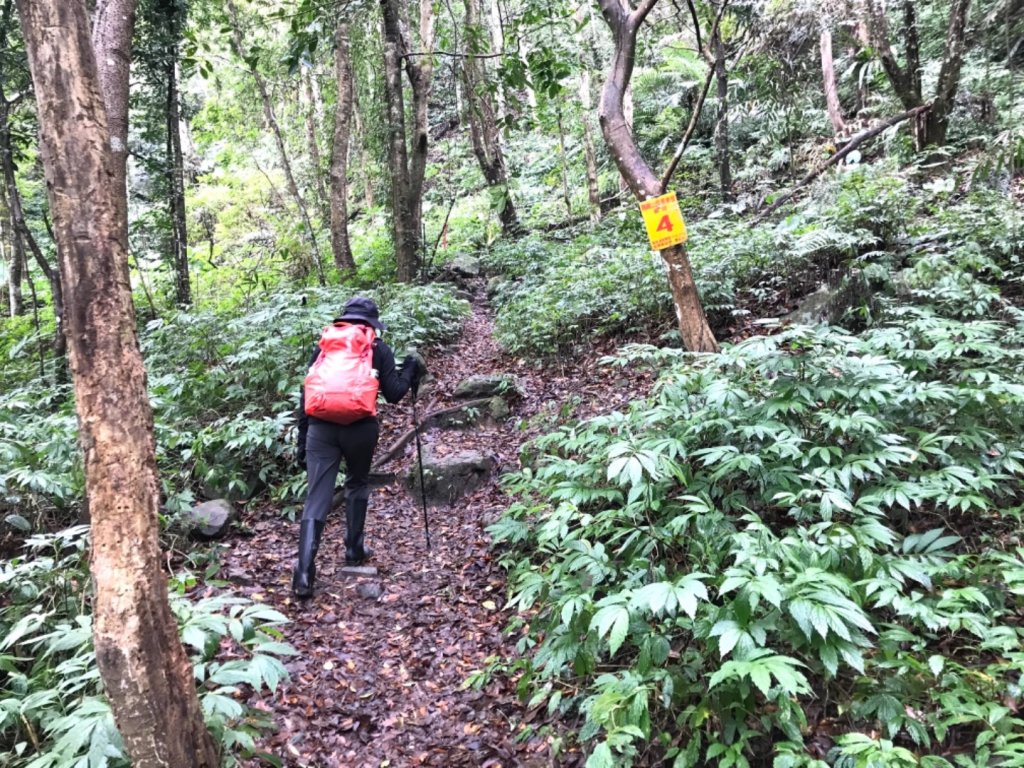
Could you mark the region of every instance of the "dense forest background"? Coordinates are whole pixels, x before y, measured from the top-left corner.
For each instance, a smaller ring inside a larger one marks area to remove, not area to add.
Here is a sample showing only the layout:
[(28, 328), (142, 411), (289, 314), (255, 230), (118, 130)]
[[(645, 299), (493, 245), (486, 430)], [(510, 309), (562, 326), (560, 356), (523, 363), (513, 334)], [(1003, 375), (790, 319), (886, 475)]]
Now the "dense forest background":
[[(572, 384), (512, 418), (524, 441), (515, 471), (503, 480), (507, 510), (489, 529), (508, 579), (504, 621), (516, 651), (474, 670), (467, 688), (510, 679), (524, 702), (516, 734), (544, 741), (546, 765), (1011, 766), (1024, 763), (1021, 708), (1024, 475), (1024, 102), (1024, 4), (1017, 0), (654, 0), (581, 3), (493, 0), (256, 3), (245, 0), (97, 0), (88, 7), (101, 79), (121, 66), (129, 84), (122, 110), (105, 92), (111, 156), (123, 160), (131, 299), (154, 418), (161, 538), (177, 625), (193, 666), (203, 717), (224, 763), (286, 764), (261, 741), (281, 717), (252, 705), (252, 691), (278, 691), (294, 650), (283, 611), (236, 594), (218, 575), (217, 548), (191, 542), (181, 521), (197, 501), (223, 496), (289, 526), (306, 485), (294, 462), (295, 412), (309, 344), (353, 293), (379, 301), (395, 351), (455, 352), (466, 317), (485, 311), (504, 360), (546, 378), (571, 372)], [(82, 283), (62, 265), (60, 222), (51, 208), (39, 135), (49, 119), (34, 88), (19, 3), (0, 6), (0, 612), (0, 766), (126, 766), (134, 741), (119, 735), (94, 651), (86, 473), (79, 449), (67, 318), (82, 310)], [(674, 190), (689, 232), (686, 245), (651, 251), (637, 202)], [(599, 367), (629, 382), (627, 407), (588, 410), (582, 395)]]

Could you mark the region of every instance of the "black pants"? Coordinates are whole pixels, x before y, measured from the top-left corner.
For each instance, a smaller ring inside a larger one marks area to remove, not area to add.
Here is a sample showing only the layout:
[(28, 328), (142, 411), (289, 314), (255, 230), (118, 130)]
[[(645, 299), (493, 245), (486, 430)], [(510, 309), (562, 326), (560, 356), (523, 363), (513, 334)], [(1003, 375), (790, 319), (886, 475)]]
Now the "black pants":
[(346, 463), (346, 502), (367, 501), (369, 497), (369, 474), (374, 452), (379, 438), (379, 424), (375, 418), (368, 418), (350, 425), (341, 425), (310, 418), (306, 444), (306, 460), (308, 488), (302, 519), (324, 521), (331, 509), (335, 485), (342, 458)]

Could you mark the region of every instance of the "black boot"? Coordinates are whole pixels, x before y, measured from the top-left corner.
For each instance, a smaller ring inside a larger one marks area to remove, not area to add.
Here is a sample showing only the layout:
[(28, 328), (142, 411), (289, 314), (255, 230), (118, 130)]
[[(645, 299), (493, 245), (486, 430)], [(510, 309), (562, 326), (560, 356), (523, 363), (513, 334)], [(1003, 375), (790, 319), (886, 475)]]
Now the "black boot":
[(303, 599), (312, 597), (315, 578), (315, 560), (319, 546), (324, 525), (322, 520), (301, 520), (298, 551), (298, 559), (293, 576), (293, 591), (296, 597)]
[(358, 565), (370, 559), (373, 553), (370, 549), (364, 546), (364, 529), (368, 503), (365, 499), (360, 500), (348, 499), (346, 505), (346, 556), (345, 561), (347, 565)]

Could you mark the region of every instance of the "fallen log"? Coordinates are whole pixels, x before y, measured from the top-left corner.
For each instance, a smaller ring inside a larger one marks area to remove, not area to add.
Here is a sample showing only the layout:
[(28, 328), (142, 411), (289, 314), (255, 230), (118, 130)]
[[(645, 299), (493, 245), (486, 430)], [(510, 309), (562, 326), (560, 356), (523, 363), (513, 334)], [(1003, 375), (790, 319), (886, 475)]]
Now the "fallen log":
[[(441, 417), (464, 409), (486, 405), (490, 403), (493, 397), (489, 397), (471, 400), (452, 406), (432, 411), (422, 416), (419, 422), (404, 433), (382, 453), (372, 466), (370, 473), (370, 486), (377, 487), (388, 484), (398, 478), (396, 473), (383, 471), (382, 467), (398, 456), (404, 448), (415, 436), (418, 429), (429, 428), (432, 422)], [(340, 507), (344, 503), (345, 492), (343, 488), (336, 491), (332, 499), (332, 509)]]
[(764, 218), (771, 214), (792, 197), (798, 191), (848, 155), (860, 145), (887, 129), (918, 115), (930, 108), (931, 104), (925, 104), (892, 117), (872, 127), (853, 136), (846, 145), (821, 166), (809, 173), (793, 187), (779, 197), (769, 206), (753, 218), (750, 223), (751, 227), (755, 226)]

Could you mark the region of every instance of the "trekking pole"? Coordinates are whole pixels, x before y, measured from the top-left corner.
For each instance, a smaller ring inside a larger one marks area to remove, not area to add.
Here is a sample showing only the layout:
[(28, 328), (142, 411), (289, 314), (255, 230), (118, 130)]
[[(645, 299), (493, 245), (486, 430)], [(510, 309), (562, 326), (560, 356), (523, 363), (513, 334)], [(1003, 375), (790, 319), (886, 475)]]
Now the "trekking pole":
[(419, 469), (421, 497), (423, 511), (426, 542), (426, 547), (429, 554), (431, 548), (425, 488), (422, 452), (416, 406), (417, 398), (417, 387), (412, 388), (412, 399), (413, 419)]

